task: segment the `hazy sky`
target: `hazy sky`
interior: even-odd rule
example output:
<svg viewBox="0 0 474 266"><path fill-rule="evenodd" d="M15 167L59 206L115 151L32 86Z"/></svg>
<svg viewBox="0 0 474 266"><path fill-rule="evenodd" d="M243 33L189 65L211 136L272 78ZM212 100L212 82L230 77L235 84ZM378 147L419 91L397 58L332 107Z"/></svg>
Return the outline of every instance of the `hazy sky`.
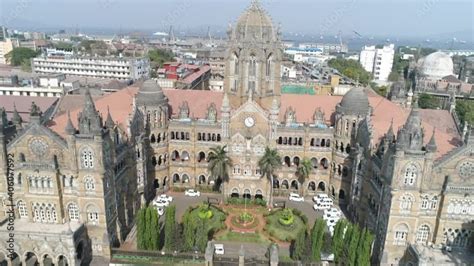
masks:
<svg viewBox="0 0 474 266"><path fill-rule="evenodd" d="M396 37L450 35L474 42L473 34L474 22L474 1L462 0L330 0L259 0L271 15L275 23L281 23L284 32L294 32L318 34L336 34L340 31L344 34L351 34L354 30L365 36L392 36ZM178 30L199 29L205 30L209 26L215 30L224 29L239 16L251 0L53 0L0 0L1 23L11 27L63 28L92 28L141 29L163 31L173 23Z"/></svg>

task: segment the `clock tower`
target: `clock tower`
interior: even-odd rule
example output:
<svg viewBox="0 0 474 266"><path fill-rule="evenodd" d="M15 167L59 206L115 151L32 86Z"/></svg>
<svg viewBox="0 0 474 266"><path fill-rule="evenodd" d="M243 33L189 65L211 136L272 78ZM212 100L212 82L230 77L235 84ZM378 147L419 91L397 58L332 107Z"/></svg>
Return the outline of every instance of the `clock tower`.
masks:
<svg viewBox="0 0 474 266"><path fill-rule="evenodd" d="M248 100L248 98L252 98L264 108L268 110L271 106L274 98L278 100L281 94L280 81L281 64L282 56L281 34L280 30L275 28L270 17L263 9L257 1L253 1L251 5L240 17L235 27L230 26L228 32L229 44L226 59L226 64L224 85L225 91L229 96L230 103L233 109L236 109Z"/></svg>

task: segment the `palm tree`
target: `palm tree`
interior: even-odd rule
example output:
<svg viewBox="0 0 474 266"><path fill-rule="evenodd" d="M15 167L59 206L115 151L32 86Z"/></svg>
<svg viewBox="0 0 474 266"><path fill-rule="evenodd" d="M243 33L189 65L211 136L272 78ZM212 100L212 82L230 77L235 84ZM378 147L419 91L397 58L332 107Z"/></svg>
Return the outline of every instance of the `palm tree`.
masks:
<svg viewBox="0 0 474 266"><path fill-rule="evenodd" d="M208 165L208 169L213 177L218 179L221 181L224 195L225 197L225 182L228 182L229 174L229 170L232 166L232 160L228 155L226 150L227 146L218 146L210 149L210 153L208 157L209 161Z"/></svg>
<svg viewBox="0 0 474 266"><path fill-rule="evenodd" d="M270 192L269 205L270 209L272 207L273 195L274 175L276 170L281 167L281 158L279 154L278 153L277 149L271 149L268 147L266 147L265 153L259 161L258 164L262 174L262 177L265 176L269 179L271 185Z"/></svg>
<svg viewBox="0 0 474 266"><path fill-rule="evenodd" d="M300 182L301 192L302 197L304 192L303 185L304 181L309 178L309 176L313 168L313 166L311 162L308 158L304 158L300 163L297 168L296 174L298 178L299 184Z"/></svg>

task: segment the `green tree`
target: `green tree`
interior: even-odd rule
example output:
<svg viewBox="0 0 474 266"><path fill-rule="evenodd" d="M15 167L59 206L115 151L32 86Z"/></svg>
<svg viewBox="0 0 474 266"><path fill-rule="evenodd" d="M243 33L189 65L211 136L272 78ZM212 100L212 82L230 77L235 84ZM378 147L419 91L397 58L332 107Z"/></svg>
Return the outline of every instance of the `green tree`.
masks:
<svg viewBox="0 0 474 266"><path fill-rule="evenodd" d="M311 231L311 260L319 262L320 260L321 262L321 251L323 246L325 231L326 226L326 222L322 219L317 219L315 222Z"/></svg>
<svg viewBox="0 0 474 266"><path fill-rule="evenodd" d="M175 251L176 247L175 235L176 231L176 222L175 217L176 209L175 205L171 205L173 206L168 207L166 211L165 217L164 240L164 248L167 252L171 252Z"/></svg>
<svg viewBox="0 0 474 266"><path fill-rule="evenodd" d="M63 50L67 50L69 51L73 50L73 45L72 43L62 42L57 42L59 43L55 43L54 46L57 49Z"/></svg>
<svg viewBox="0 0 474 266"><path fill-rule="evenodd" d="M153 210L150 206L146 208L146 230L145 241L146 249L149 251L152 245L152 233L153 235L152 228Z"/></svg>
<svg viewBox="0 0 474 266"><path fill-rule="evenodd" d="M281 158L279 154L277 149L272 149L266 146L265 153L262 157L258 162L258 165L261 171L263 177L265 175L270 182L270 196L268 204L269 207L272 207L273 201L273 188L275 171L281 167Z"/></svg>
<svg viewBox="0 0 474 266"><path fill-rule="evenodd" d="M359 62L351 59L348 60L339 58L337 59L332 59L328 61L328 65L333 68L337 70L342 74L353 80L357 80L364 85L368 85L372 78L371 74L365 70Z"/></svg>
<svg viewBox="0 0 474 266"><path fill-rule="evenodd" d="M184 246L184 250L188 251L192 250L195 244L196 234L196 222L193 218L190 212L191 211L187 211L184 216L183 219L183 227Z"/></svg>
<svg viewBox="0 0 474 266"><path fill-rule="evenodd" d="M297 168L296 175L300 184L301 191L300 194L303 195L304 193L304 187L303 185L304 183L309 177L313 168L313 166L311 162L308 158L303 158L303 159L299 164Z"/></svg>
<svg viewBox="0 0 474 266"><path fill-rule="evenodd" d="M228 146L218 146L210 149L208 168L212 176L216 179L220 181L215 184L222 184L222 194L226 195L225 187L225 183L228 182L229 174L229 170L232 166L232 161L228 154L226 150Z"/></svg>
<svg viewBox="0 0 474 266"><path fill-rule="evenodd" d="M438 99L431 95L429 94L423 93L419 96L418 100L418 104L420 108L425 109L436 109L438 108L440 104Z"/></svg>
<svg viewBox="0 0 474 266"><path fill-rule="evenodd" d="M159 219L157 210L154 207L151 206L147 207L151 210L152 218L151 216L150 231L151 236L150 241L150 246L147 248L150 250L158 250L159 246L159 233L160 229L159 224Z"/></svg>
<svg viewBox="0 0 474 266"><path fill-rule="evenodd" d="M202 219L198 218L196 222L197 223L196 234L196 240L195 238L196 246L200 252L204 252L206 248L208 239L208 234L207 225L208 219Z"/></svg>
<svg viewBox="0 0 474 266"><path fill-rule="evenodd" d="M31 49L22 47L17 47L19 48L15 48L11 51L5 55L6 60L10 65L15 66L26 66L31 67L31 58L32 58L36 57L39 53Z"/></svg>
<svg viewBox="0 0 474 266"><path fill-rule="evenodd" d="M332 248L335 258L335 262L337 263L340 261L343 254L344 244L344 237L346 229L348 224L346 220L342 219L336 223L334 230L334 231L332 243Z"/></svg>
<svg viewBox="0 0 474 266"><path fill-rule="evenodd" d="M156 70L158 68L162 67L165 62L175 61L174 57L176 56L171 52L171 51L163 49L153 49L148 52L148 57L150 61L151 67L151 68Z"/></svg>
<svg viewBox="0 0 474 266"><path fill-rule="evenodd" d="M143 208L139 210L137 220L137 248L140 250L145 250L146 248L146 243L145 239L146 235L146 225L145 216L146 210L147 209Z"/></svg>
<svg viewBox="0 0 474 266"><path fill-rule="evenodd" d="M362 231L357 250L356 262L355 265L370 265L371 255L371 249L374 238L373 234L366 228Z"/></svg>
<svg viewBox="0 0 474 266"><path fill-rule="evenodd" d="M457 100L456 103L456 112L458 116L462 123L468 122L467 123L472 126L474 125L474 101L466 100Z"/></svg>
<svg viewBox="0 0 474 266"><path fill-rule="evenodd" d="M291 253L291 257L295 260L301 260L304 258L304 254L306 249L306 230L304 229L299 231L297 235L295 240L293 240L290 249Z"/></svg>
<svg viewBox="0 0 474 266"><path fill-rule="evenodd" d="M356 258L358 250L359 243L360 237L360 229L358 225L353 225L350 237L350 241L346 242L347 248L347 253L346 262L350 265L356 265Z"/></svg>

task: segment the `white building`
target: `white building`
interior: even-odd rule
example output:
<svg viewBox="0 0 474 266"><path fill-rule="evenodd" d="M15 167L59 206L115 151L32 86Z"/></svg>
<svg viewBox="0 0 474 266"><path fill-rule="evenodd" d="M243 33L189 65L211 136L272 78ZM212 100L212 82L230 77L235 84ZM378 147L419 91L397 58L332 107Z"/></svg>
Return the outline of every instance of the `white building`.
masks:
<svg viewBox="0 0 474 266"><path fill-rule="evenodd" d="M13 50L13 44L11 40L12 39L5 39L4 41L0 41L0 64L7 64L5 56L7 54L11 51Z"/></svg>
<svg viewBox="0 0 474 266"><path fill-rule="evenodd" d="M388 81L388 78L392 70L393 63L395 51L394 48L394 43L389 45L385 45L381 48L376 48L376 46L365 46L361 52L359 61L365 70L373 74L375 81L379 81L384 82Z"/></svg>
<svg viewBox="0 0 474 266"><path fill-rule="evenodd" d="M150 69L150 64L148 59L144 58L97 57L78 57L61 56L57 57L37 57L32 60L32 69L34 73L46 74L51 73L59 73L87 77L124 80L136 80L149 77Z"/></svg>
<svg viewBox="0 0 474 266"><path fill-rule="evenodd" d="M56 75L40 77L39 80L30 83L30 85L24 86L18 86L13 84L5 86L0 86L0 95L26 96L43 97L60 97L65 94L67 94L79 88L79 82L69 82L65 81L65 75L63 74Z"/></svg>

